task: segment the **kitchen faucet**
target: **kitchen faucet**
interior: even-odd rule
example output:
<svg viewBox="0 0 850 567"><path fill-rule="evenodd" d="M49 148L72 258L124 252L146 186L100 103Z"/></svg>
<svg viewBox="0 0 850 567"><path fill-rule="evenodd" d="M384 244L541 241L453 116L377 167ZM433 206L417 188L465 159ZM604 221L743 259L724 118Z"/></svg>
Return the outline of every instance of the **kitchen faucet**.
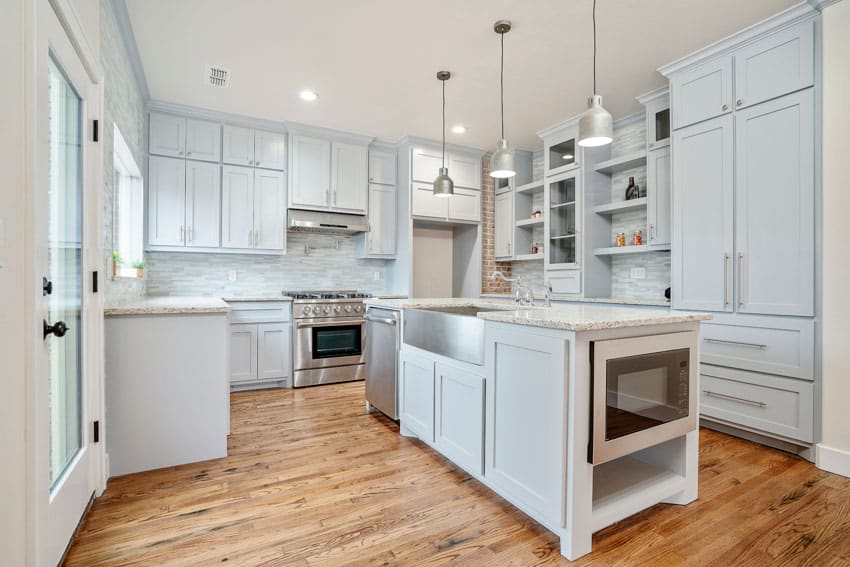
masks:
<svg viewBox="0 0 850 567"><path fill-rule="evenodd" d="M546 307L551 307L552 291L553 293L552 283L549 281L544 281L544 298Z"/></svg>
<svg viewBox="0 0 850 567"><path fill-rule="evenodd" d="M515 287L514 296L515 302L521 305L534 305L534 296L532 291L529 287L522 285L521 277L510 278L500 271L493 271L490 276L490 280L493 281L500 279L507 282L516 284Z"/></svg>

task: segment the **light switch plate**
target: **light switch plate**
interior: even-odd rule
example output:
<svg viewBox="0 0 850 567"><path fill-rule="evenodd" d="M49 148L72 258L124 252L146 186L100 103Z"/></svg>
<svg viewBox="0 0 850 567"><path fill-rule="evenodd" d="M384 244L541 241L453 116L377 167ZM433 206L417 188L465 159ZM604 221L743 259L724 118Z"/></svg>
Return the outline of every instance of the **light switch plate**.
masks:
<svg viewBox="0 0 850 567"><path fill-rule="evenodd" d="M381 273L379 271L375 271L374 273L373 271L373 277L374 281L380 281L381 277Z"/></svg>
<svg viewBox="0 0 850 567"><path fill-rule="evenodd" d="M646 280L646 267L632 267L630 274L631 279L636 280Z"/></svg>
<svg viewBox="0 0 850 567"><path fill-rule="evenodd" d="M237 279L237 272L234 270L228 272L228 281L236 281Z"/></svg>

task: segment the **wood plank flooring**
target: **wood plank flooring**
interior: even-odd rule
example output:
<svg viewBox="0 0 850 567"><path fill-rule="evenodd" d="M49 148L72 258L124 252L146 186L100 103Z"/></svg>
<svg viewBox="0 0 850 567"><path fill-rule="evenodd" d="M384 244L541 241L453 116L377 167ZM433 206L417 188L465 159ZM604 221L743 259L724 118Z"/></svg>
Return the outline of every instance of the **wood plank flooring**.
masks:
<svg viewBox="0 0 850 567"><path fill-rule="evenodd" d="M456 564L489 566L569 564L560 556L557 538L424 445L398 436L398 425L378 414L366 415L362 382L299 390L269 390L232 394L232 431L227 458L114 478L93 506L67 557L68 566L133 565L247 565L251 566L426 565ZM594 552L574 565L680 565L827 566L850 565L850 480L820 471L802 459L708 430L701 430L700 499L690 506L659 505L594 535Z"/></svg>

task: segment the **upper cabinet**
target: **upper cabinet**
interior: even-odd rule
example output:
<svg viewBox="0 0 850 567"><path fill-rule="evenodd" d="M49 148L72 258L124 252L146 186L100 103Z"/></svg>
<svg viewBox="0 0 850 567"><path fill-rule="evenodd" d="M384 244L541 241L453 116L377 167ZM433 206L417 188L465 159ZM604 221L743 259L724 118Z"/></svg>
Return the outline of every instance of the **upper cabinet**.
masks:
<svg viewBox="0 0 850 567"><path fill-rule="evenodd" d="M646 135L646 144L649 151L669 146L671 130L669 87L663 88L638 96L637 100L645 107Z"/></svg>
<svg viewBox="0 0 850 567"><path fill-rule="evenodd" d="M558 125L537 134L544 139L544 176L555 175L580 167L579 152L580 147L577 143L578 130L577 119L572 119L567 123Z"/></svg>
<svg viewBox="0 0 850 567"><path fill-rule="evenodd" d="M368 144L345 140L338 140L317 136L294 133L290 136L290 193L289 206L293 208L303 208L357 214L366 214L368 202Z"/></svg>
<svg viewBox="0 0 850 567"><path fill-rule="evenodd" d="M476 157L460 154L456 152L451 152L448 157L449 169L450 175L453 179L456 186L464 188L479 190L481 189L482 175L482 168L481 159Z"/></svg>
<svg viewBox="0 0 850 567"><path fill-rule="evenodd" d="M676 128L683 127L730 112L733 106L732 71L732 56L727 56L705 63L693 69L677 75L671 78L671 89L675 94L673 98L673 120Z"/></svg>
<svg viewBox="0 0 850 567"><path fill-rule="evenodd" d="M191 119L173 115L155 112L150 112L149 150L152 155L187 158L195 160L218 162L221 155L221 125L215 122Z"/></svg>
<svg viewBox="0 0 850 567"><path fill-rule="evenodd" d="M369 182L384 185L397 185L396 162L396 155L394 151L374 149L369 149L369 163L368 167L369 175Z"/></svg>
<svg viewBox="0 0 850 567"><path fill-rule="evenodd" d="M229 125L225 125L223 129L223 142L222 161L227 164L250 166L283 171L286 167L286 143L284 134Z"/></svg>
<svg viewBox="0 0 850 567"><path fill-rule="evenodd" d="M482 175L481 160L480 156L469 154L455 150L446 150L445 161L439 147L432 147L424 145L418 145L411 150L412 169L411 167L412 180L424 183L432 183L439 174L439 170L444 162L447 168L455 186L469 189L480 190Z"/></svg>
<svg viewBox="0 0 850 567"><path fill-rule="evenodd" d="M387 259L395 257L398 226L397 225L397 164L395 148L391 146L378 145L369 147L368 156L368 175L369 179L368 204L369 232L357 236L355 246L357 256L361 258L380 258Z"/></svg>
<svg viewBox="0 0 850 567"><path fill-rule="evenodd" d="M227 248L279 253L285 249L286 228L285 224L286 208L286 176L281 172L236 166L224 166L222 176L222 247Z"/></svg>

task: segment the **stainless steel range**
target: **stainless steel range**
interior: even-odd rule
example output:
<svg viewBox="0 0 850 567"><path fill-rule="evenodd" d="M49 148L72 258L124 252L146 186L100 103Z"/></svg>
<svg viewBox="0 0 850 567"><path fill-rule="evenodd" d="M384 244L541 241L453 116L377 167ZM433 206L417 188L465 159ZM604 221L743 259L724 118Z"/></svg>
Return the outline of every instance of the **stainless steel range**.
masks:
<svg viewBox="0 0 850 567"><path fill-rule="evenodd" d="M293 388L365 379L365 342L364 322L365 307L362 300L372 294L348 291L300 291L283 293L294 298L293 315L293 349L294 373Z"/></svg>

